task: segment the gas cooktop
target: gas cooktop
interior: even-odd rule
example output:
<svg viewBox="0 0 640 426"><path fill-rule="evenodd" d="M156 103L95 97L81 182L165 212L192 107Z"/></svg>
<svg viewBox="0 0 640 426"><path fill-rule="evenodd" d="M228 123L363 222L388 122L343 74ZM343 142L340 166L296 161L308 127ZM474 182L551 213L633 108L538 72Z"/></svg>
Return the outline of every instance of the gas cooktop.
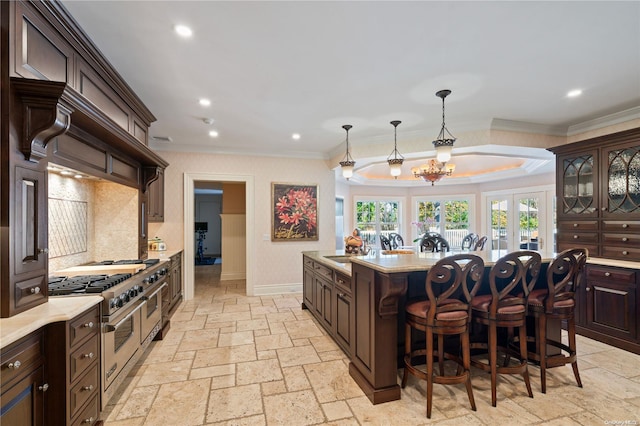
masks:
<svg viewBox="0 0 640 426"><path fill-rule="evenodd" d="M59 277L53 276L48 278L48 292L50 296L55 296L94 293L101 293L106 290L117 285L133 276L129 273L120 273L122 274L104 275L83 275L71 277Z"/></svg>
<svg viewBox="0 0 640 426"><path fill-rule="evenodd" d="M118 265L139 264L144 264L148 266L157 264L159 261L159 259L149 259L145 260L139 259L134 259L130 260L120 260L116 261L110 260L105 260L100 262L96 262L89 265Z"/></svg>

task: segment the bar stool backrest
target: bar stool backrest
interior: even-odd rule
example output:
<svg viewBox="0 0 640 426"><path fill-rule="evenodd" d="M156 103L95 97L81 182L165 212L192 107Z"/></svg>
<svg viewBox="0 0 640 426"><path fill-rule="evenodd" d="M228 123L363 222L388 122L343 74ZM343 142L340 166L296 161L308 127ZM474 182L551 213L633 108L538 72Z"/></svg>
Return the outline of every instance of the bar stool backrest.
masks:
<svg viewBox="0 0 640 426"><path fill-rule="evenodd" d="M573 299L577 288L582 278L582 274L588 257L588 248L572 248L564 251L556 256L547 269L547 285L548 293L545 302L545 310L548 314L553 312L554 303L563 300Z"/></svg>
<svg viewBox="0 0 640 426"><path fill-rule="evenodd" d="M540 254L534 251L517 251L508 254L499 259L490 270L489 277L489 282L492 296L492 300L489 309L490 317L496 318L499 309L504 307L518 305L525 305L526 310L527 297L537 282L542 262Z"/></svg>

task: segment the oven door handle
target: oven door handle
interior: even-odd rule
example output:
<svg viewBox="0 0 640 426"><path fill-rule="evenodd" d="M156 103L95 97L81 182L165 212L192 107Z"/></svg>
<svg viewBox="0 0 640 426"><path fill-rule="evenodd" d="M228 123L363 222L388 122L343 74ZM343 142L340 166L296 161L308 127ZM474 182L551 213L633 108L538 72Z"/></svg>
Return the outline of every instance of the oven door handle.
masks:
<svg viewBox="0 0 640 426"><path fill-rule="evenodd" d="M135 312L137 312L141 308L143 304L139 303L127 316L114 325L108 323L104 325L104 331L108 333L109 332L113 332L118 328L125 322L131 318Z"/></svg>
<svg viewBox="0 0 640 426"><path fill-rule="evenodd" d="M161 286L153 292L153 294L149 296L143 296L142 295L141 300L147 301L153 297L160 292L163 288L168 287L168 285L165 280L165 282L163 282Z"/></svg>

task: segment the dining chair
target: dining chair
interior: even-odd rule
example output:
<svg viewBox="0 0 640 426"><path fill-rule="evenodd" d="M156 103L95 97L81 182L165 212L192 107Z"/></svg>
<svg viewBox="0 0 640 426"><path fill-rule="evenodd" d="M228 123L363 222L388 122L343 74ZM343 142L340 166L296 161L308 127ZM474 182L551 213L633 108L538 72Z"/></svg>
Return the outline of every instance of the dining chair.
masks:
<svg viewBox="0 0 640 426"><path fill-rule="evenodd" d="M390 240L385 236L381 234L380 233L379 238L382 251L383 250L391 250L392 248Z"/></svg>
<svg viewBox="0 0 640 426"><path fill-rule="evenodd" d="M427 418L431 418L432 408L433 384L465 384L472 411L476 409L471 382L469 328L471 314L470 303L482 280L484 265L482 258L472 254L459 254L443 258L428 270L425 285L427 298L409 303L406 308L404 370L401 388L406 386L409 373L427 382ZM460 348L457 354L445 352L444 336L458 336L460 340ZM412 338L413 330L423 331L426 335L425 346L413 347ZM452 361L458 365L455 375L445 375L445 360ZM421 364L414 364L414 360L422 358L426 356L426 367L422 369ZM434 360L437 360L439 367L438 372L434 367Z"/></svg>
<svg viewBox="0 0 640 426"><path fill-rule="evenodd" d="M404 246L404 242L402 236L396 233L390 233L388 238L390 242L391 248L392 249L397 249L402 246Z"/></svg>
<svg viewBox="0 0 640 426"><path fill-rule="evenodd" d="M461 249L464 250L471 250L475 245L478 238L478 236L474 233L468 233L463 239L461 243Z"/></svg>
<svg viewBox="0 0 640 426"><path fill-rule="evenodd" d="M548 267L547 272L546 288L533 290L528 296L528 315L534 318L535 324L535 337L537 353L529 351L528 358L539 362L541 375L541 392L546 394L546 369L571 364L578 387L582 387L577 364L575 313L575 294L582 278L582 273L588 257L588 248L572 248L564 251L556 256ZM566 321L567 328L568 344L564 344L559 340L550 339L547 334L547 325L549 320ZM558 354L548 355L546 346L554 346L562 351Z"/></svg>
<svg viewBox="0 0 640 426"><path fill-rule="evenodd" d="M473 251L480 251L484 250L484 246L485 246L487 240L487 236L483 236L479 238L478 239L475 243L474 248L473 246Z"/></svg>
<svg viewBox="0 0 640 426"><path fill-rule="evenodd" d="M497 260L490 270L488 276L489 285L491 293L473 297L471 302L472 310L472 322L487 327L488 337L486 342L472 342L470 348L487 350L488 362L478 359L472 359L471 364L483 370L491 373L492 406L496 407L497 399L497 374L519 374L523 376L529 397L533 397L527 364L526 320L527 312L527 299L531 290L537 281L541 266L541 256L537 252L529 251L516 251L508 254ZM519 332L519 352L509 350L509 341L499 345L498 338L498 328L504 328L512 332L517 327ZM504 363L498 366L498 353L504 354ZM510 361L511 357L516 359L516 365Z"/></svg>

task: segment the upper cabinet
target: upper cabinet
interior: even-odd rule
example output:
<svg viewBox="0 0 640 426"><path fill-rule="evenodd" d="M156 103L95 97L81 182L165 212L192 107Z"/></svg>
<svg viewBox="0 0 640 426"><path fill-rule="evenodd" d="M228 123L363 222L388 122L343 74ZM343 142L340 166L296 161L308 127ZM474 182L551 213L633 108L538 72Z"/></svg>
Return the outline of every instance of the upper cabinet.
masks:
<svg viewBox="0 0 640 426"><path fill-rule="evenodd" d="M577 246L586 247L590 250L590 255L608 258L635 261L640 260L640 128L557 147L550 150L556 154L557 192L558 201L557 210L558 223L557 244L558 251Z"/></svg>
<svg viewBox="0 0 640 426"><path fill-rule="evenodd" d="M148 185L148 195L147 214L149 222L164 222L164 170L159 169L158 172L158 177Z"/></svg>

